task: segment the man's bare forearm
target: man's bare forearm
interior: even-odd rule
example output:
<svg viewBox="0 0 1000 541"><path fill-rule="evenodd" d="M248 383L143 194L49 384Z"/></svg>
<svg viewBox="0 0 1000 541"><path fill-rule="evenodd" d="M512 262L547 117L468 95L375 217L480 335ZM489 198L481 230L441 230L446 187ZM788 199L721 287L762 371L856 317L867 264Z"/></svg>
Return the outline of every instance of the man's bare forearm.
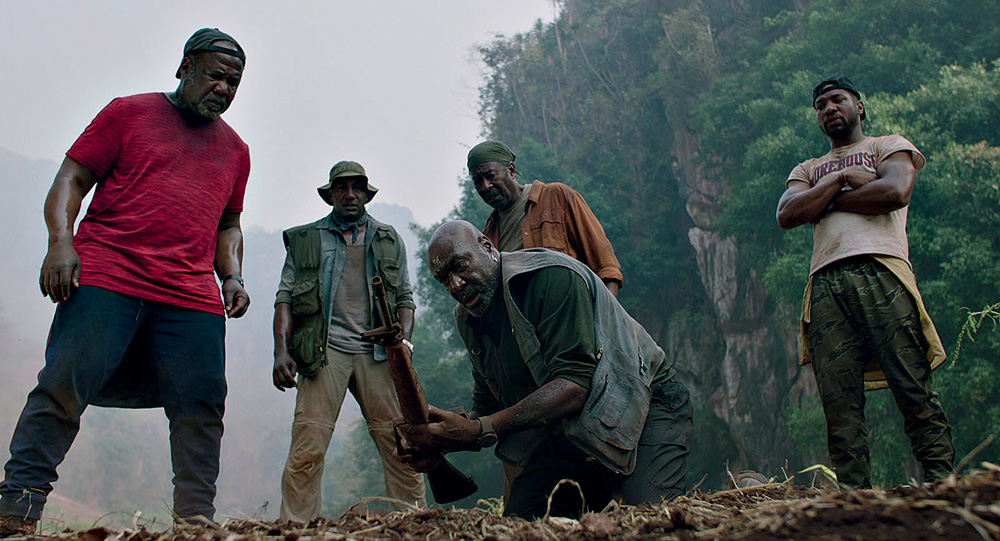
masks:
<svg viewBox="0 0 1000 541"><path fill-rule="evenodd" d="M820 180L815 186L796 189L791 187L784 193L779 201L776 216L780 226L785 229L791 229L818 220L827 210L832 199L838 195L844 184L843 176L836 174L830 174ZM800 182L799 186L807 186L804 182Z"/></svg>
<svg viewBox="0 0 1000 541"><path fill-rule="evenodd" d="M870 181L857 184L851 182L853 190L843 192L835 199L834 210L869 215L886 214L908 205L912 194L916 172L910 153L901 151L891 155L880 163Z"/></svg>
<svg viewBox="0 0 1000 541"><path fill-rule="evenodd" d="M43 212L48 233L49 246L72 239L75 222L81 209L83 199L97 181L94 175L87 169L77 162L67 157L60 166L45 200Z"/></svg>
<svg viewBox="0 0 1000 541"><path fill-rule="evenodd" d="M243 238L240 222L239 214L226 213L220 222L217 234L217 243L214 264L217 273L220 278L232 275L242 276Z"/></svg>
<svg viewBox="0 0 1000 541"><path fill-rule="evenodd" d="M288 351L288 345L293 329L293 321L291 308L291 304L286 302L281 302L275 305L275 310L273 324L274 350L276 354Z"/></svg>
<svg viewBox="0 0 1000 541"><path fill-rule="evenodd" d="M579 413L586 401L589 390L566 379L556 378L533 392L513 406L490 415L495 431L500 435L516 432L540 426L553 425L564 418Z"/></svg>
<svg viewBox="0 0 1000 541"><path fill-rule="evenodd" d="M412 336L414 324L414 313L413 309L405 307L397 308L397 320L400 324L402 329L404 339L409 340Z"/></svg>

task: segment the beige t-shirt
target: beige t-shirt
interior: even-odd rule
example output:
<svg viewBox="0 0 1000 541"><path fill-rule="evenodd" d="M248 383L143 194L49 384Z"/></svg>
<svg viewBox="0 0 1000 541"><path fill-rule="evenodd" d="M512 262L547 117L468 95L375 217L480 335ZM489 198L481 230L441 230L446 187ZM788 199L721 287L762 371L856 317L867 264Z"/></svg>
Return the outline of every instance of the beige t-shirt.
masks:
<svg viewBox="0 0 1000 541"><path fill-rule="evenodd" d="M521 192L516 202L506 211L499 212L499 221L498 236L499 244L498 249L501 251L510 252L523 249L524 243L522 232L524 219L526 218L527 206L528 201L531 190L531 185L522 186Z"/></svg>
<svg viewBox="0 0 1000 541"><path fill-rule="evenodd" d="M906 234L907 206L881 215L865 215L856 213L834 211L822 218L814 227L814 240L810 274L833 262L856 255L888 255L908 262L908 244ZM863 170L874 173L881 162L895 152L906 151L910 153L916 170L920 170L925 164L925 157L906 139L898 134L879 137L867 137L854 144L834 149L820 158L814 158L801 163L792 170L786 182L786 188L792 180L804 181L813 187L825 175L843 170Z"/></svg>

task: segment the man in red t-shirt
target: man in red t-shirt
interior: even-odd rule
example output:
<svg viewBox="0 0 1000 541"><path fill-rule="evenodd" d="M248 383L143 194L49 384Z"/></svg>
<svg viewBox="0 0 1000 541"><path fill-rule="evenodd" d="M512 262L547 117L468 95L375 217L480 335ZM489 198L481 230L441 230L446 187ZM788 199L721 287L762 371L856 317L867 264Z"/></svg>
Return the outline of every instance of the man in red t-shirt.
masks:
<svg viewBox="0 0 1000 541"><path fill-rule="evenodd" d="M243 50L232 37L214 28L198 30L185 44L176 92L118 97L102 110L69 150L45 201L44 212L50 244L42 266L39 283L42 293L58 304L46 348L46 362L15 429L0 491L0 537L28 533L34 529L62 461L78 431L82 413L88 405L123 407L163 407L169 422L174 491L174 514L182 519L200 516L213 519L226 385L224 369L225 317L242 317L251 303L241 277L243 245L240 218L250 165L248 147L220 117L236 95L245 62ZM74 236L73 230L84 196L94 187L94 197Z"/></svg>

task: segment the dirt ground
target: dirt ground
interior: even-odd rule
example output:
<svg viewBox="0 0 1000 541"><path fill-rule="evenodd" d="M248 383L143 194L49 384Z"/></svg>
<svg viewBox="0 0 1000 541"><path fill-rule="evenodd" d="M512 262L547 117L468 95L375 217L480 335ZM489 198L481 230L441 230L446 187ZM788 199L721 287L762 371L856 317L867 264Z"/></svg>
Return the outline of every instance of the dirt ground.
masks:
<svg viewBox="0 0 1000 541"><path fill-rule="evenodd" d="M718 492L695 493L668 503L613 507L598 513L588 513L579 520L548 517L531 522L498 516L496 509L447 510L442 508L385 513L351 511L336 520L319 519L309 524L266 522L251 519L233 520L220 524L177 526L172 531L152 532L142 528L117 532L102 528L37 535L31 539L74 541L259 541L278 539L285 541L320 541L348 539L516 540L587 539L671 539L682 540L733 539L746 540L793 539L856 540L1000 539L1000 466L984 463L980 471L921 487L899 487L889 490L844 491L796 486L790 482L773 483Z"/></svg>

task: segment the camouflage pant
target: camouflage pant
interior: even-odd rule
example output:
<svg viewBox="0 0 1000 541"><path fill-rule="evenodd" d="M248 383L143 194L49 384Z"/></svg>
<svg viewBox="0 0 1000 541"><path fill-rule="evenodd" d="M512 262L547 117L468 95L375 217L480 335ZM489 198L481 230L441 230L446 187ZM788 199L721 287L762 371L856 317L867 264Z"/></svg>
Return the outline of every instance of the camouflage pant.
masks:
<svg viewBox="0 0 1000 541"><path fill-rule="evenodd" d="M873 361L878 363L885 374L897 405L904 418L904 430L911 442L913 454L923 468L925 480L934 480L951 473L954 456L950 425L937 394L931 390L931 371L927 356L928 344L922 332L915 302L894 274L872 258L861 256L834 263L818 271L812 279L811 321L807 328L815 374L827 422L828 449L839 480L845 484L860 488L871 487L868 436L864 414L865 401L863 375L866 366Z"/></svg>

